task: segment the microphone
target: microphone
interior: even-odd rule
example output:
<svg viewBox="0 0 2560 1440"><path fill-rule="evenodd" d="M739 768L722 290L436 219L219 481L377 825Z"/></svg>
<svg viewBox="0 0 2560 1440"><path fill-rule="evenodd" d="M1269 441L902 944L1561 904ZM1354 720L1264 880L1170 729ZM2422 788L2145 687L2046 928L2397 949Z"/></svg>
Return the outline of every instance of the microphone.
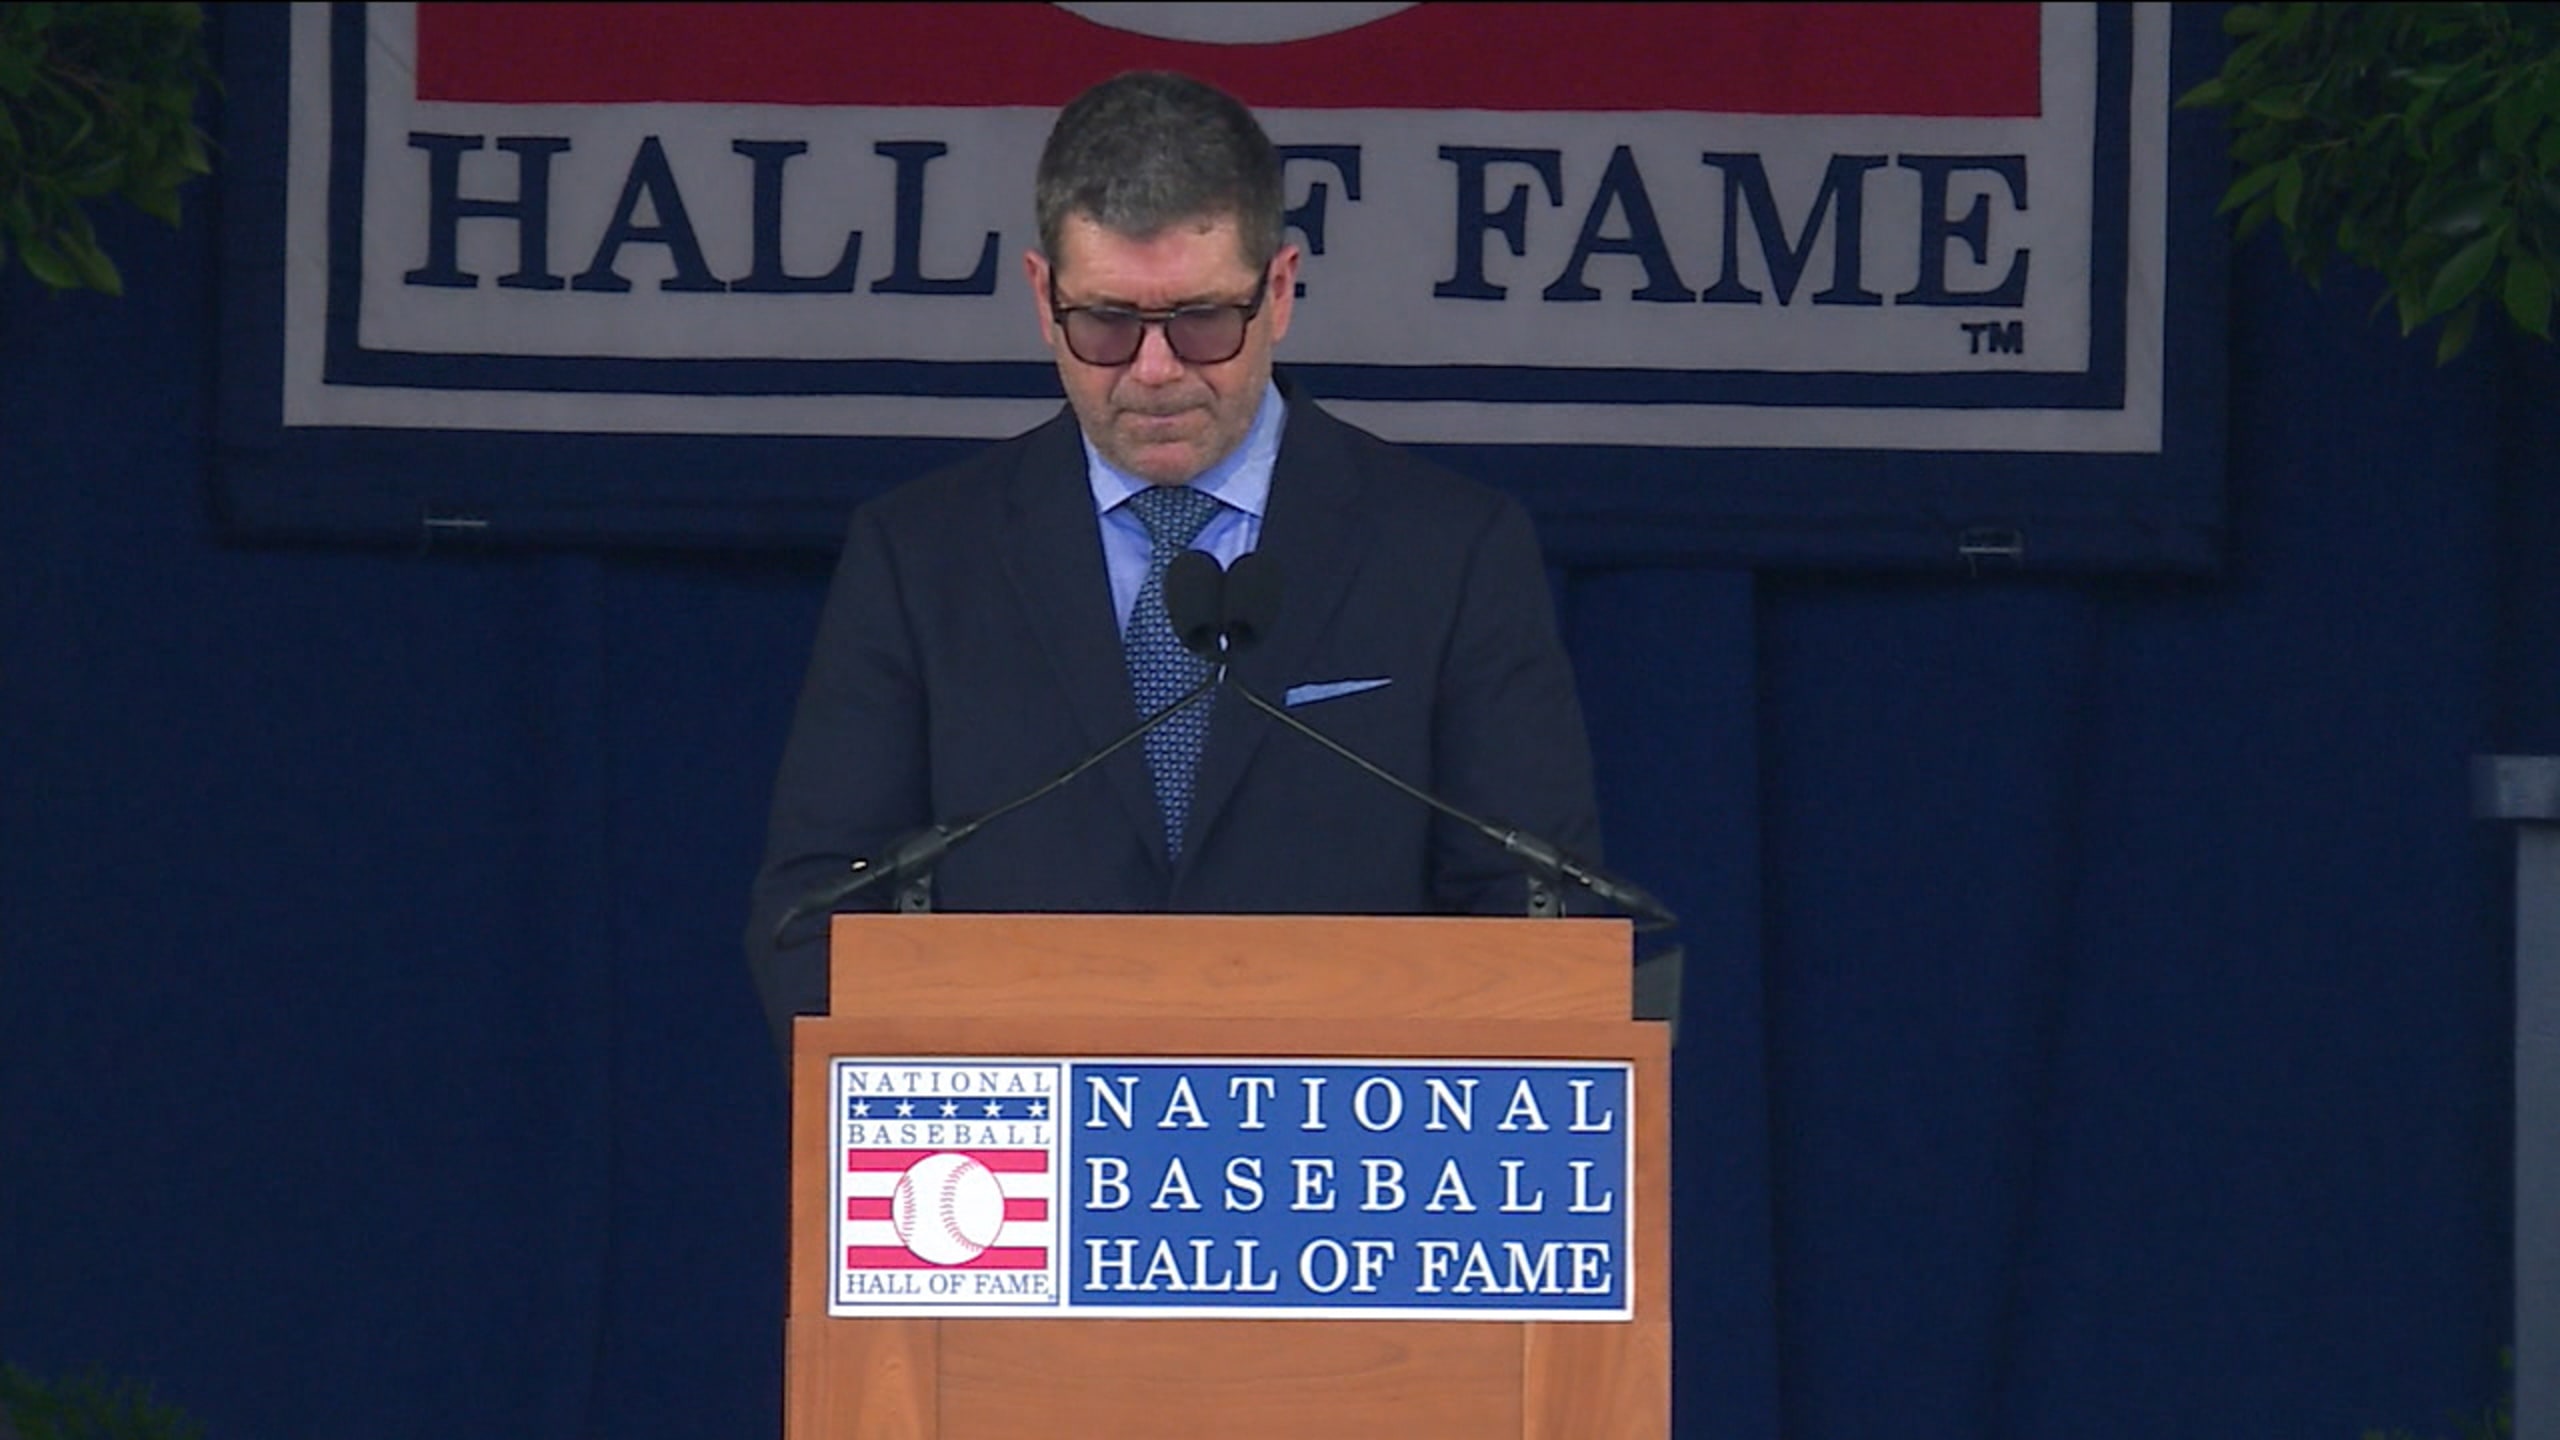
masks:
<svg viewBox="0 0 2560 1440"><path fill-rule="evenodd" d="M1655 928L1677 926L1677 916L1639 886L1609 875L1528 831L1479 818L1383 769L1258 694L1229 675L1230 688L1256 710L1432 810L1472 829L1539 876L1557 876L1569 880L1606 902L1643 918ZM1194 612L1190 628L1177 618L1174 631L1195 654L1224 666L1228 658L1258 643L1271 627L1279 609L1280 581L1276 565L1256 551L1239 556L1233 567L1218 577L1214 558L1193 551L1207 564L1198 567L1223 582L1215 626L1203 624ZM1174 595L1168 570L1167 603L1170 611ZM1186 597L1186 604L1202 604L1199 598Z"/></svg>
<svg viewBox="0 0 2560 1440"><path fill-rule="evenodd" d="M955 822L937 822L895 839L876 856L855 860L849 873L807 892L785 912L772 933L772 945L780 949L792 927L813 913L823 913L884 882L901 885L900 910L928 910L930 872L947 853L992 822L1055 791L1137 741L1216 689L1221 673L1215 669L1192 688L1145 717L1132 728L1021 795L977 815ZM1169 564L1164 583L1169 619L1186 613L1175 609L1177 572L1183 572L1182 601L1195 627L1206 604L1208 643L1213 645L1219 626L1217 596L1222 577L1213 556L1188 550ZM1198 646L1175 617L1176 632L1196 654ZM1205 601L1200 570L1207 570Z"/></svg>
<svg viewBox="0 0 2560 1440"><path fill-rule="evenodd" d="M1255 646L1272 627L1280 609L1281 578L1277 564L1257 552L1247 552L1225 575L1221 608L1222 624L1230 654Z"/></svg>
<svg viewBox="0 0 2560 1440"><path fill-rule="evenodd" d="M1223 591L1227 580L1213 555L1192 548L1171 559L1163 576L1162 594L1170 629L1188 652L1217 664L1222 662Z"/></svg>

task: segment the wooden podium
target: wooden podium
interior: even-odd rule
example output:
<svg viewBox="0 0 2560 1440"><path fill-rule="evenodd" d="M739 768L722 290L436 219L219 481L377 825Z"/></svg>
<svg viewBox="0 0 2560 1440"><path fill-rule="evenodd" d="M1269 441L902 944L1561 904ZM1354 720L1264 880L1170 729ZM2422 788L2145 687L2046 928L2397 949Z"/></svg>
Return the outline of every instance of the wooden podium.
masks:
<svg viewBox="0 0 2560 1440"><path fill-rule="evenodd" d="M793 1067L791 1234L785 1399L785 1440L1015 1440L1026 1435L1131 1440L1358 1440L1661 1440L1670 1430L1668 1047L1662 1024L1630 1020L1630 930L1622 920L1055 915L872 915L834 917L831 992L842 1014L796 1021ZM831 1056L1293 1057L1631 1062L1634 1248L1628 1321L846 1318L829 1316Z"/></svg>

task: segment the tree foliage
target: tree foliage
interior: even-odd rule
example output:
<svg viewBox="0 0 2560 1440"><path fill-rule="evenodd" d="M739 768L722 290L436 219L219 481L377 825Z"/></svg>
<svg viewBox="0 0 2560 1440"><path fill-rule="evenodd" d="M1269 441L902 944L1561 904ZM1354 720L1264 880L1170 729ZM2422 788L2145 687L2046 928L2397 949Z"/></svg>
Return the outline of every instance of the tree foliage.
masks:
<svg viewBox="0 0 2560 1440"><path fill-rule="evenodd" d="M173 1407L158 1402L147 1385L97 1372L50 1382L8 1365L0 1365L0 1433L11 1433L25 1440L200 1440L202 1431L193 1419Z"/></svg>
<svg viewBox="0 0 2560 1440"><path fill-rule="evenodd" d="M180 221L179 188L209 170L205 142L192 117L200 87L210 81L202 5L187 3L0 3L0 267L13 252L35 278L58 290L82 287L120 294L121 276L96 240L91 207L117 196L173 226Z"/></svg>
<svg viewBox="0 0 2560 1440"><path fill-rule="evenodd" d="M2560 272L2560 5L2469 3L2282 3L2237 5L2225 14L2225 28L2236 42L2220 73L2180 98L2180 106L2228 108L2237 177L2222 200L2243 239L2274 220L2294 266L2315 282L2335 259L2380 273L2405 335L2443 317L2437 359L2447 361L2467 347L2485 314L2500 314L2528 335L2551 338L2554 276Z"/></svg>

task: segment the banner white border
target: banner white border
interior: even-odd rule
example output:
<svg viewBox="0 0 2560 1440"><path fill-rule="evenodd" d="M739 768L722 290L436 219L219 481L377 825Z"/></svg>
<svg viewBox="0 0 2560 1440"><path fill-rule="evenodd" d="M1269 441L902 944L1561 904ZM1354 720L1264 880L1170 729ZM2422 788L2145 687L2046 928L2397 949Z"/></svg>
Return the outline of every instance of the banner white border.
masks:
<svg viewBox="0 0 2560 1440"><path fill-rule="evenodd" d="M2133 5L2123 403L2118 409L1756 406L1729 404L1402 400L1329 400L1342 416L1394 440L1412 443L1591 444L1724 449L2155 453L2162 449L2167 187L2169 15L2164 3ZM292 13L282 416L286 426L635 434L990 438L1020 432L1057 414L1058 400L926 397L644 394L337 384L325 377L330 244L331 6L299 2Z"/></svg>

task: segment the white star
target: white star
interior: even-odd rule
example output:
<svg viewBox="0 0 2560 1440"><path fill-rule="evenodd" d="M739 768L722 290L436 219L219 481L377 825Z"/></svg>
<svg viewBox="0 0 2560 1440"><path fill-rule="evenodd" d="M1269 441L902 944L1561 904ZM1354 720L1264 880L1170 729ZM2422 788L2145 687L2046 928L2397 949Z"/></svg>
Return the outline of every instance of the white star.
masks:
<svg viewBox="0 0 2560 1440"><path fill-rule="evenodd" d="M987 1118L1000 1118L1003 1112L1003 1108L1000 1102L994 1100L990 1100L985 1103L984 1112Z"/></svg>
<svg viewBox="0 0 2560 1440"><path fill-rule="evenodd" d="M896 1105L896 1114L902 1118L912 1116L914 1108L912 1101L902 1100Z"/></svg>
<svg viewBox="0 0 2560 1440"><path fill-rule="evenodd" d="M955 1116L959 1108L956 1102L946 1099L941 1104L940 1112L943 1117L948 1118Z"/></svg>
<svg viewBox="0 0 2560 1440"><path fill-rule="evenodd" d="M1046 1112L1046 1106L1044 1101L1034 1099L1028 1103L1028 1111L1030 1118L1035 1119L1045 1118Z"/></svg>
<svg viewBox="0 0 2560 1440"><path fill-rule="evenodd" d="M863 1118L869 1115L869 1105L867 1100L857 1100L852 1103L851 1110L852 1117Z"/></svg>

